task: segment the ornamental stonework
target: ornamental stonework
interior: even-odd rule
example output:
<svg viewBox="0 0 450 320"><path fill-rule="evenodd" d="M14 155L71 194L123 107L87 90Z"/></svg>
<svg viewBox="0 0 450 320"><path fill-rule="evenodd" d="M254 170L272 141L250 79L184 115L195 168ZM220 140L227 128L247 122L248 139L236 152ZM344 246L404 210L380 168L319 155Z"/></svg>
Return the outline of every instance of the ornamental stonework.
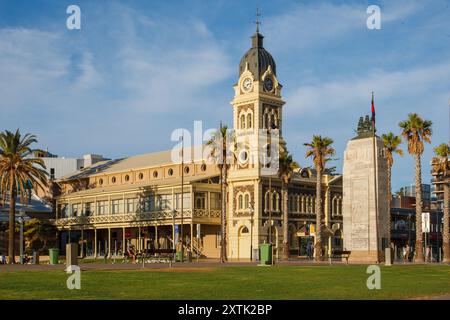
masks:
<svg viewBox="0 0 450 320"><path fill-rule="evenodd" d="M249 198L250 203L255 203L254 198L254 186L252 185L246 185L244 186L238 186L234 187L233 212L237 212L237 206L238 198L238 194L241 193L245 194L247 191L250 195L250 200Z"/></svg>

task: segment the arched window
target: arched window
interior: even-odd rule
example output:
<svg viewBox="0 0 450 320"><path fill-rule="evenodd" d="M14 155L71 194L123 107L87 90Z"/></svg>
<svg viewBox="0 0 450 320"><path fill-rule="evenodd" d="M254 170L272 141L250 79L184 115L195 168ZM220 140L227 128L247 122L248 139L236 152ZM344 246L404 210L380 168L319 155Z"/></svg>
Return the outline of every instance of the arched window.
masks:
<svg viewBox="0 0 450 320"><path fill-rule="evenodd" d="M271 129L273 126L276 126L276 121L275 123L276 119L275 121L275 116L276 115L272 114L270 116L270 123L269 125Z"/></svg>
<svg viewBox="0 0 450 320"><path fill-rule="evenodd" d="M246 126L245 121L246 121L245 116L243 113L241 116L241 126L240 124L241 129L245 129Z"/></svg>
<svg viewBox="0 0 450 320"><path fill-rule="evenodd" d="M252 128L252 114L250 113L248 114L247 115L247 128Z"/></svg>
<svg viewBox="0 0 450 320"><path fill-rule="evenodd" d="M242 210L243 208L243 197L241 193L238 197L238 209Z"/></svg>
<svg viewBox="0 0 450 320"><path fill-rule="evenodd" d="M265 129L269 129L269 117L268 113L264 113L264 127Z"/></svg>
<svg viewBox="0 0 450 320"><path fill-rule="evenodd" d="M272 210L276 212L279 211L279 194L276 192L274 192L272 198Z"/></svg>
<svg viewBox="0 0 450 320"><path fill-rule="evenodd" d="M245 194L244 201L244 209L248 209L249 207L249 194Z"/></svg>
<svg viewBox="0 0 450 320"><path fill-rule="evenodd" d="M270 202L270 198L269 191L267 191L265 195L265 203L264 205L265 211L269 211Z"/></svg>

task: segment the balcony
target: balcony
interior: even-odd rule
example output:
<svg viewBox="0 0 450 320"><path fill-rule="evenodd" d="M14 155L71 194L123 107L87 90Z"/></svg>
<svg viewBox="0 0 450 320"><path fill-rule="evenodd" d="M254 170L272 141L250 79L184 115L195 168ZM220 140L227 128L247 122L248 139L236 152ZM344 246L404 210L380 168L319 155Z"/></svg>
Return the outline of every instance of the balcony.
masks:
<svg viewBox="0 0 450 320"><path fill-rule="evenodd" d="M139 213L113 214L85 216L83 215L75 217L61 218L55 220L56 226L61 227L76 225L108 223L137 223L147 221L164 220L181 219L181 211L174 211L168 210L166 211L159 211ZM208 218L216 220L220 217L222 211L219 210L194 209L194 218ZM192 209L183 210L183 218L192 218Z"/></svg>

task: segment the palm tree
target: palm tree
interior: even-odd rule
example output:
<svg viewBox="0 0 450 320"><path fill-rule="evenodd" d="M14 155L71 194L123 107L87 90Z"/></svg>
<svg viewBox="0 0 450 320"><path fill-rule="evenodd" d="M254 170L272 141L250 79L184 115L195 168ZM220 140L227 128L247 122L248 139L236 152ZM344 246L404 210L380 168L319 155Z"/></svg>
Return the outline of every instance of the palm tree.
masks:
<svg viewBox="0 0 450 320"><path fill-rule="evenodd" d="M222 263L227 260L226 253L226 217L227 181L228 171L230 167L234 162L235 158L235 138L233 133L228 131L228 127L221 124L219 129L214 132L211 138L207 143L210 148L210 158L213 158L220 171L221 191L221 244L220 259Z"/></svg>
<svg viewBox="0 0 450 320"><path fill-rule="evenodd" d="M320 135L313 135L312 142L303 144L307 147L305 158L312 157L316 170L316 208L316 228L315 232L316 236L315 239L316 239L314 247L315 253L315 260L319 261L322 255L322 239L321 228L323 212L322 199L322 175L327 161L331 160L331 156L335 155L335 149L331 145L333 144L333 140L328 137L323 137Z"/></svg>
<svg viewBox="0 0 450 320"><path fill-rule="evenodd" d="M280 177L282 185L282 199L283 221L283 259L288 260L289 256L288 218L288 192L287 187L292 177L294 169L298 168L299 166L292 158L292 157L287 150L281 152L279 158L279 165L278 176Z"/></svg>
<svg viewBox="0 0 450 320"><path fill-rule="evenodd" d="M16 196L19 195L22 203L28 197L27 186L44 189L47 184L47 181L44 163L42 159L32 157L33 153L37 151L30 148L31 144L36 143L37 139L34 135L28 134L22 136L18 128L15 133L8 131L0 132L0 188L2 191L2 198L6 199L7 194L9 194L9 238L8 259L10 264L14 263L14 240Z"/></svg>
<svg viewBox="0 0 450 320"><path fill-rule="evenodd" d="M421 223L422 219L422 209L423 205L422 196L421 158L424 151L424 142L431 143L432 128L431 130L432 121L422 119L417 113L410 113L407 120L399 122L399 125L402 130L402 135L407 143L408 149L408 153L414 156L415 160L415 182L416 204L416 233L415 258L419 261L424 261L422 234L422 227Z"/></svg>
<svg viewBox="0 0 450 320"><path fill-rule="evenodd" d="M386 134L382 134L381 138L382 138L388 166L387 167L387 187L388 209L388 242L390 245L391 241L390 235L391 231L390 204L392 199L391 180L392 167L394 163L394 154L399 154L397 155L403 156L403 150L399 148L402 141L400 136L395 135L391 132Z"/></svg>
<svg viewBox="0 0 450 320"><path fill-rule="evenodd" d="M449 215L450 207L449 209L450 193L449 191L450 187L450 159L449 161L450 153L450 145L443 143L434 149L434 151L437 157L433 158L432 162L433 168L433 173L436 177L438 179L443 182L444 195L443 198L444 207L443 214L443 249L443 262L450 262L449 225Z"/></svg>

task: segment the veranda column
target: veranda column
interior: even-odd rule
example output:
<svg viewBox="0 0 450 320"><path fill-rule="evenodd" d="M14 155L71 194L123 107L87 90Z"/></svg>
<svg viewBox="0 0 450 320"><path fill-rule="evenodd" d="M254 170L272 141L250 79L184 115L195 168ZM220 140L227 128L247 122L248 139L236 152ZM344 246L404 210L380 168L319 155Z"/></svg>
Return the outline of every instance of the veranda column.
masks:
<svg viewBox="0 0 450 320"><path fill-rule="evenodd" d="M124 255L127 249L126 247L126 243L124 242L126 242L125 233L125 227L122 227L122 255Z"/></svg>
<svg viewBox="0 0 450 320"><path fill-rule="evenodd" d="M95 227L94 232L94 258L97 258L97 230Z"/></svg>
<svg viewBox="0 0 450 320"><path fill-rule="evenodd" d="M108 228L108 236L107 247L108 245L107 252L105 249L105 255L108 257L112 256L111 255L111 244L110 246L111 240L111 228Z"/></svg>
<svg viewBox="0 0 450 320"><path fill-rule="evenodd" d="M154 245L156 249L159 249L159 245L158 230L158 226L159 225L155 224L155 241Z"/></svg>
<svg viewBox="0 0 450 320"><path fill-rule="evenodd" d="M80 253L81 257L84 257L84 230L82 226L81 231L81 248Z"/></svg>
<svg viewBox="0 0 450 320"><path fill-rule="evenodd" d="M141 249L141 227L138 227L138 240L137 251L140 251Z"/></svg>

